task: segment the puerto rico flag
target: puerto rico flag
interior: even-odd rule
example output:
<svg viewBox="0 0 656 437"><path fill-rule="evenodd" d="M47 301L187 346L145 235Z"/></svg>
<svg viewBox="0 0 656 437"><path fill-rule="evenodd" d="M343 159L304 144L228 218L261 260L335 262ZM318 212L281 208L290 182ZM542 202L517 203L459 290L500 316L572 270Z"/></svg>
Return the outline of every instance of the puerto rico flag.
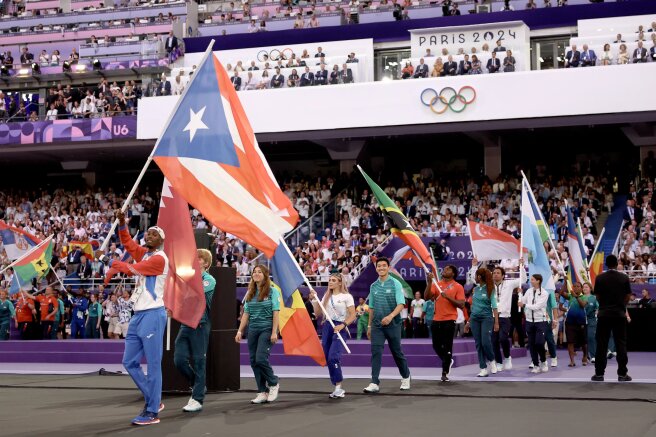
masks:
<svg viewBox="0 0 656 437"><path fill-rule="evenodd" d="M228 75L221 64L211 51L211 44L188 86L180 99L153 152L153 158L173 187L185 200L204 215L212 224L263 251L268 258L272 258L281 241L281 236L292 229L298 221L298 215L291 202L280 189L259 147L252 129Z"/></svg>
<svg viewBox="0 0 656 437"><path fill-rule="evenodd" d="M519 259L520 255L520 242L511 235L496 228L467 220L467 224L470 235L473 253L476 258L480 261L511 259Z"/></svg>
<svg viewBox="0 0 656 437"><path fill-rule="evenodd" d="M38 245L41 241L34 236L22 230L12 226L7 225L4 221L0 220L0 235L5 250L9 259L13 261L20 258L26 254L29 250Z"/></svg>

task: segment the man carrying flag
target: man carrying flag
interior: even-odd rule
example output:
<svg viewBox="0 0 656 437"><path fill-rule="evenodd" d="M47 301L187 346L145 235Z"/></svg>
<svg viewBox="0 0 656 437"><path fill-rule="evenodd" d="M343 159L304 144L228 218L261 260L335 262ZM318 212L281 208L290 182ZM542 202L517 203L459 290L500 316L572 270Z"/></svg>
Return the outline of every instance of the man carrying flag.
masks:
<svg viewBox="0 0 656 437"><path fill-rule="evenodd" d="M424 294L426 301L435 301L435 307L433 321L431 325L431 333L433 348L440 359L442 363L442 373L441 380L444 382L450 381L448 377L453 363L452 355L453 341L455 330L455 324L458 316L457 309L463 309L465 304L465 295L463 286L455 281L457 274L457 268L452 265L447 265L442 272L442 278L438 284L440 292L434 293L432 284L433 278L433 274L429 272L426 277L427 282Z"/></svg>
<svg viewBox="0 0 656 437"><path fill-rule="evenodd" d="M122 244L136 262L135 264L130 264L114 259L110 261L108 256L103 254L98 259L117 271L132 276L138 276L136 288L131 300L134 304L134 315L130 321L126 338L123 365L143 394L146 402L143 411L132 420L133 425L149 425L159 423L158 413L165 407L161 402L162 378L161 363L163 351L163 338L167 317L163 300L165 283L168 272L168 258L161 249L165 236L164 231L156 226L149 228L145 237L146 247L142 247L132 240L126 226L125 213L119 210L115 213L119 223L119 236ZM146 377L141 367L141 359L145 356L148 368Z"/></svg>

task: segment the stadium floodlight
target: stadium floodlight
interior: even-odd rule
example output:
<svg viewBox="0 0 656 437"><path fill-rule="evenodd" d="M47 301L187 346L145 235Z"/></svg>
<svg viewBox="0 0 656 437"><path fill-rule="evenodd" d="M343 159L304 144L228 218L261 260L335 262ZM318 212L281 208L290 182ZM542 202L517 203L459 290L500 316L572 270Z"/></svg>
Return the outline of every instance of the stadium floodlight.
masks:
<svg viewBox="0 0 656 437"><path fill-rule="evenodd" d="M0 67L0 75L5 76L9 76L9 68L7 65L3 65L1 66Z"/></svg>
<svg viewBox="0 0 656 437"><path fill-rule="evenodd" d="M102 65L100 61L96 58L97 59L94 59L92 63L94 71L95 70L100 70L102 69Z"/></svg>
<svg viewBox="0 0 656 437"><path fill-rule="evenodd" d="M71 70L71 64L68 60L64 60L66 61L63 61L62 66L63 71L68 72L72 71Z"/></svg>
<svg viewBox="0 0 656 437"><path fill-rule="evenodd" d="M32 74L40 74L40 66L38 63L34 62L31 63Z"/></svg>

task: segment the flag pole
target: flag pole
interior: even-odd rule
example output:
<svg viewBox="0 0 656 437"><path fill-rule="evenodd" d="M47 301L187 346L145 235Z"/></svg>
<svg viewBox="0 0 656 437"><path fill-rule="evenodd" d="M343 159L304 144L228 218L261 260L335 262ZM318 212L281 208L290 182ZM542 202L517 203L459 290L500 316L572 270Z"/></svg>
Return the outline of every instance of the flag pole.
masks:
<svg viewBox="0 0 656 437"><path fill-rule="evenodd" d="M601 242L603 235L604 237L605 231L605 227L603 227L601 232L599 236L596 244L591 257L590 259L593 260L597 252Z"/></svg>
<svg viewBox="0 0 656 437"><path fill-rule="evenodd" d="M50 268L55 275L58 281L62 288L62 291L65 291L65 286L63 282L59 276L57 274L54 268L50 262L48 264Z"/></svg>
<svg viewBox="0 0 656 437"><path fill-rule="evenodd" d="M1 270L0 269L0 274L4 273L8 269L13 267L18 263L41 247L46 243L50 242L52 239L53 235L52 235L47 238L24 254L24 255L19 258L15 260L10 264Z"/></svg>
<svg viewBox="0 0 656 437"><path fill-rule="evenodd" d="M122 205L121 211L125 213L135 193L137 188L151 163L160 141L161 135L157 141L145 163L130 192ZM182 94L176 103L167 120L163 126L167 127L171 121L191 85L197 76L198 75L193 75L191 79L185 88ZM118 225L118 218L113 223L107 236L99 250L103 252L106 250L113 235ZM199 64L199 69L203 64L212 52L213 45L216 40L212 39L209 44Z"/></svg>
<svg viewBox="0 0 656 437"><path fill-rule="evenodd" d="M171 330L171 317L169 316L167 316L166 339L166 350L169 351L170 351Z"/></svg>
<svg viewBox="0 0 656 437"><path fill-rule="evenodd" d="M471 223L472 223L470 219L467 219L467 227L470 244L472 248L472 253L475 259L476 258L477 258L474 252L474 248L472 236L472 228ZM431 255L432 253L432 248L431 250Z"/></svg>
<svg viewBox="0 0 656 437"><path fill-rule="evenodd" d="M580 217L577 220L577 229L579 236L581 245L584 246ZM589 274L589 265L587 259L587 257L584 257L583 259L586 270Z"/></svg>
<svg viewBox="0 0 656 437"><path fill-rule="evenodd" d="M301 274L303 278L304 282L310 290L316 292L314 288L310 283L308 279L300 267L297 262L293 261L295 266ZM335 325L331 319L327 314L325 307L323 306L322 299L317 299L320 307L324 315L324 319L329 322L332 327L335 328ZM343 338L341 333L337 333L339 339L345 349L347 353L351 354L351 352ZM280 242L288 253L293 260L294 258L283 237L281 237ZM348 329L348 327L345 328Z"/></svg>

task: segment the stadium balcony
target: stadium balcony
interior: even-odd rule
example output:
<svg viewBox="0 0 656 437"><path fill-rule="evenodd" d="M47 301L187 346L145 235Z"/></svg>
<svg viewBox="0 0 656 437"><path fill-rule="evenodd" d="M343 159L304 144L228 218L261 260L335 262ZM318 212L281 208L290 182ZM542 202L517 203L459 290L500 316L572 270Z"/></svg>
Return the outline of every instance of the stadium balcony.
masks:
<svg viewBox="0 0 656 437"><path fill-rule="evenodd" d="M435 0L416 0L398 3L404 9L396 11L392 2L388 0L361 2L355 11L349 5L349 1L338 0L334 2L319 3L303 1L294 6L282 7L276 3L261 1L249 2L246 9L240 4L235 8L228 6L234 2L210 3L199 9L199 19L201 23L198 32L200 36L217 35L231 35L264 31L296 30L316 25L321 28L342 25L358 25L435 18L457 19L463 16L486 16L491 13L490 20L505 21L500 15L521 11L535 12L527 6L528 0L451 1L451 8ZM567 6L593 6L589 0L548 0L548 2L538 1L533 2L536 10L556 9L563 3ZM311 25L309 21L314 14L320 23ZM296 18L300 15L304 22L300 25ZM251 20L257 23L255 28L250 26Z"/></svg>
<svg viewBox="0 0 656 437"><path fill-rule="evenodd" d="M184 1L179 0L163 4L147 4L131 7L101 7L90 9L72 9L66 12L60 7L60 2L47 1L27 2L26 13L19 15L4 15L0 21L0 30L4 33L24 33L39 27L43 27L43 31L54 30L59 31L66 28L84 28L96 23L129 20L165 21L169 19L169 14L175 17L185 16L187 9ZM91 2L99 4L101 2Z"/></svg>
<svg viewBox="0 0 656 437"><path fill-rule="evenodd" d="M616 50L606 66L599 50L593 67L585 68L566 59L570 38L556 35L560 44L541 44L539 35L544 35L544 30L534 31L522 21L505 21L500 23L410 29L411 37L397 42L393 49L376 49L376 39L327 40L235 49L218 37L216 54L231 78L240 66L240 98L260 141L292 140L301 135L319 140L348 137L379 136L403 133L432 133L501 128L567 126L608 122L623 123L653 122L656 111L656 93L645 82L656 73L656 49L650 39L645 58L639 60L631 50L628 65L618 65ZM633 40L640 25L647 31L656 18L653 14L612 17L574 21L579 31L572 41L614 40L618 28ZM291 69L296 68L300 77L303 67L297 61L305 61L315 76L320 64L319 52L325 54L324 61L329 73L336 64L340 71L345 64L352 72L353 84L339 80L325 86L301 86L287 82ZM155 121L166 119L177 99L173 97L143 98L138 133L140 139L158 138L161 126ZM202 53L189 53L189 46L199 48L206 38L186 39L185 69L174 69L169 81L176 80L181 71L183 81L200 61ZM280 106L281 101L289 108L301 108L318 101L330 117L317 117L316 111L293 111L294 117L273 117L270 110ZM475 49L481 61L480 74L459 74L464 52L473 57ZM450 55L458 66L458 72L430 77L434 65L440 57L444 66ZM497 43L500 68L496 73L487 64ZM270 81L277 65L282 65L283 84L279 86ZM506 69L503 64L510 49L515 59L514 68ZM417 77L417 66L422 60L428 67L422 77ZM603 99L572 98L573 91L579 96L606 95ZM405 62L414 64L414 73L405 75ZM348 62L346 54L354 54L359 62ZM646 2L628 2L623 5L645 6ZM616 14L618 4L608 4ZM656 13L656 2L648 7ZM486 143L494 144L494 139L482 139ZM262 79L263 71L268 71L268 78ZM605 93L610 86L615 92ZM255 86L245 87L252 80ZM549 45L554 52L546 53ZM633 51L636 42L629 44ZM589 7L579 6L579 11Z"/></svg>

